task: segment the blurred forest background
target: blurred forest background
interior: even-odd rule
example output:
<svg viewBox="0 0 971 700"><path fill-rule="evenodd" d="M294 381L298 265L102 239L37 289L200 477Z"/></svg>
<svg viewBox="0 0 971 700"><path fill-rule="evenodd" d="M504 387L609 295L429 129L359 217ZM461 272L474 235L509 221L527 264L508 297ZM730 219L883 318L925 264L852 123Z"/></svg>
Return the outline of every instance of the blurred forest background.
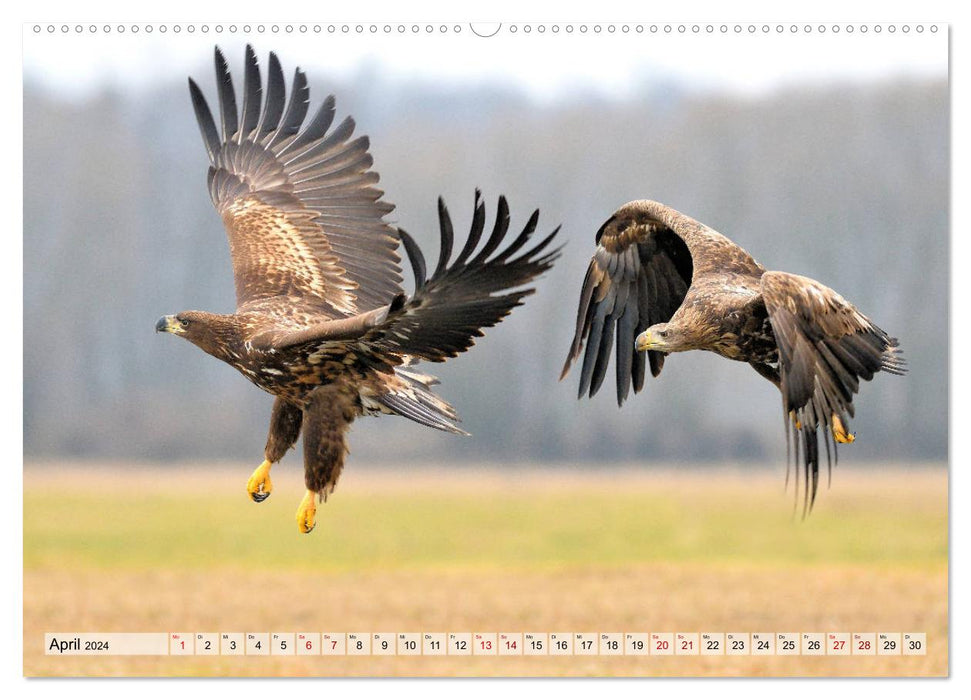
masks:
<svg viewBox="0 0 971 700"><path fill-rule="evenodd" d="M368 134L386 200L398 205L390 220L413 234L433 261L439 252L435 197L444 195L459 233L467 232L475 187L482 188L491 218L499 194L508 196L515 228L539 207L541 232L563 223L564 255L523 306L458 360L425 368L443 379L439 392L456 406L471 439L441 434L400 418L362 419L349 439L355 462L575 461L596 464L624 461L785 460L780 394L747 366L701 352L672 356L661 375L618 410L611 375L595 400L576 401L577 373L556 382L573 332L577 298L597 228L618 205L635 198L655 198L703 221L749 250L765 266L810 276L834 288L900 340L911 372L903 378L880 374L857 398L857 442L842 453L853 461L943 459L947 455L948 357L949 96L947 80L905 79L781 88L755 97L689 90L646 74L634 97L614 98L586 90L539 101L502 83L450 84L388 78L371 67L346 78L310 71L312 108L330 92L337 96L338 118L353 114L360 134ZM179 339L153 333L158 316L186 309L231 312L235 301L226 239L205 187L207 161L182 74L166 85L66 99L27 79L24 88L24 441L26 458L159 459L224 458L259 461L272 400L230 368ZM194 75L215 105L211 63L201 58ZM280 55L289 81L297 56ZM241 81L240 55L229 57L238 86Z"/></svg>

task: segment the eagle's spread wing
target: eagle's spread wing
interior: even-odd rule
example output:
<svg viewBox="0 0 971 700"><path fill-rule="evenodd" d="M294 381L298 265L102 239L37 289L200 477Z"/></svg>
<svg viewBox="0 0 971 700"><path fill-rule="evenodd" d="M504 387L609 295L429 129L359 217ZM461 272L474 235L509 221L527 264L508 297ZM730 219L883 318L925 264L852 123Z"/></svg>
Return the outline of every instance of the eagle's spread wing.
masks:
<svg viewBox="0 0 971 700"><path fill-rule="evenodd" d="M488 240L473 257L485 227L485 208L476 190L473 220L469 237L458 256L450 262L454 237L451 219L443 201L438 199L441 247L436 269L427 280L424 256L414 241L404 230L400 233L415 276L415 293L411 298L392 306L386 320L368 333L366 340L376 348L400 356L440 362L467 350L483 333L481 329L496 325L534 289L517 289L549 269L559 254L559 249L546 251L559 227L532 247L516 255L528 243L536 229L539 212L535 211L520 234L500 252L496 252L508 232L510 220L508 206L504 197L500 197L496 221Z"/></svg>
<svg viewBox="0 0 971 700"><path fill-rule="evenodd" d="M562 380L587 343L582 365L578 395L595 395L602 385L613 347L616 328L617 354L616 379L618 405L627 398L632 380L635 393L643 388L647 360L653 376L660 374L665 356L660 352L634 353L634 338L651 325L669 321L684 299L692 281L700 275L718 271L760 272L761 268L745 251L717 232L667 206L648 200L637 200L621 207L605 222L596 235L597 247L586 274L581 291L575 335L561 374Z"/></svg>
<svg viewBox="0 0 971 700"><path fill-rule="evenodd" d="M531 238L536 229L539 211L535 211L518 237L500 252L496 252L508 232L510 221L508 205L504 197L500 197L496 222L491 234L479 252L472 257L484 230L486 212L477 189L471 232L460 254L450 262L454 240L453 226L445 203L439 199L441 249L435 272L428 278L424 255L408 233L399 231L415 276L415 293L410 298L403 293L396 295L390 304L348 318L325 321L298 330L272 329L253 337L253 344L277 350L288 349L300 355L327 354L353 345L366 350L376 364L401 364L411 359L442 362L470 348L486 328L497 324L536 289L521 287L548 270L559 255L559 249L547 251L548 245L559 231L559 227L534 246L515 257Z"/></svg>
<svg viewBox="0 0 971 700"><path fill-rule="evenodd" d="M783 272L769 271L761 277L761 291L779 350L779 374L788 439L791 435L798 460L801 442L802 462L805 468L807 498L814 499L818 480L819 461L817 427L822 428L829 463L831 445L834 459L837 444L832 440L831 423L836 415L844 425L854 415L853 398L858 391L860 379L869 380L880 370L896 374L904 373L904 363L898 354L898 341L879 328L836 292L811 279Z"/></svg>
<svg viewBox="0 0 971 700"><path fill-rule="evenodd" d="M583 281L578 309L575 335L560 377L565 376L587 342L581 372L578 394L581 398L588 390L591 397L598 392L606 375L616 328L617 344L616 378L618 405L627 398L632 378L635 392L643 388L646 361L649 357L652 376L658 376L663 365L664 355L658 352L634 353L634 338L652 324L669 320L684 298L691 279L691 257L683 242L661 224L638 226L633 232L607 223L598 234L598 244Z"/></svg>
<svg viewBox="0 0 971 700"><path fill-rule="evenodd" d="M380 178L371 168L367 136L350 140L355 124L350 116L330 131L335 112L333 97L328 97L311 120L304 125L309 105L309 91L304 73L297 68L287 103L284 75L277 57L271 52L265 99L254 49L247 45L242 106L238 113L235 93L225 59L218 48L214 51L220 108L221 135L200 89L190 78L189 85L195 112L211 162L208 179L210 194L227 230L233 264L237 306L279 296L296 297L326 315L352 315L386 305L401 291L397 232L382 219L394 206L379 200L383 193L373 186Z"/></svg>

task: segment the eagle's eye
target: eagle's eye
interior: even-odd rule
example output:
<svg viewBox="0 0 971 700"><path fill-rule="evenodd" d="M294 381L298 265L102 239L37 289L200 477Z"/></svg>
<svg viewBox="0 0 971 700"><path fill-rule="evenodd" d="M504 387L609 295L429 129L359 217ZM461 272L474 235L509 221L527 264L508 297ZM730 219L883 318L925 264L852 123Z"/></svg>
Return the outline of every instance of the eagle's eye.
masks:
<svg viewBox="0 0 971 700"><path fill-rule="evenodd" d="M188 327L189 323L190 323L188 319L180 319L180 324L181 322L182 327Z"/></svg>
<svg viewBox="0 0 971 700"><path fill-rule="evenodd" d="M666 338L668 335L668 331L666 330L659 330L657 334L658 334L658 337L662 338Z"/></svg>

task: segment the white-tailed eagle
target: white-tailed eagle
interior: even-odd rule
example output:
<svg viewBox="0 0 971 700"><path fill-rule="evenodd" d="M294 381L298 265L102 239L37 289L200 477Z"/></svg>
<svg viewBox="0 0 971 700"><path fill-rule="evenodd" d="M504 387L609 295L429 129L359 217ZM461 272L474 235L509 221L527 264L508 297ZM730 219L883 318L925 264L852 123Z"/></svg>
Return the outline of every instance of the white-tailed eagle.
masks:
<svg viewBox="0 0 971 700"><path fill-rule="evenodd" d="M746 362L781 390L787 443L804 470L805 508L811 508L817 490L820 459L817 430L822 429L828 466L836 459L837 443L853 442L847 420L854 415L853 399L863 380L870 380L878 370L901 375L905 370L897 342L840 295L814 280L785 272L764 270L746 251L716 231L671 208L654 201L637 200L620 207L596 233L596 250L582 285L575 334L560 379L565 376L586 345L580 373L579 396L596 394L603 382L616 336L616 384L618 405L624 404L632 384L636 393L643 388L647 369L657 377L669 353L704 349L734 360Z"/></svg>
<svg viewBox="0 0 971 700"><path fill-rule="evenodd" d="M287 101L283 71L272 52L264 91L255 52L247 46L241 105L237 101L226 61L217 47L214 59L220 108L218 125L199 87L189 79L191 98L209 157L208 190L228 236L236 293L236 311L227 315L191 310L160 318L155 330L176 334L237 369L257 386L276 396L263 461L250 478L246 489L254 501L263 501L271 492L270 470L303 434L306 493L296 515L302 533L314 528L317 501L332 493L345 461L347 430L360 415L396 414L444 431L460 433L454 409L431 391L436 379L413 368L418 361L442 362L470 348L485 328L496 324L534 290L521 287L549 269L559 252L548 248L557 230L533 243L539 212L534 212L517 238L507 242L510 218L507 202L501 196L492 232L479 249L486 222L485 207L476 191L471 231L460 253L452 259L453 227L444 202L438 201L441 248L436 267L428 277L423 255L411 237L383 219L394 207L381 199L367 137L351 138L355 123L349 116L333 128L334 98L329 96L308 121L309 92L304 72L296 70ZM409 297L403 292L398 244L402 244L415 276L415 293Z"/></svg>

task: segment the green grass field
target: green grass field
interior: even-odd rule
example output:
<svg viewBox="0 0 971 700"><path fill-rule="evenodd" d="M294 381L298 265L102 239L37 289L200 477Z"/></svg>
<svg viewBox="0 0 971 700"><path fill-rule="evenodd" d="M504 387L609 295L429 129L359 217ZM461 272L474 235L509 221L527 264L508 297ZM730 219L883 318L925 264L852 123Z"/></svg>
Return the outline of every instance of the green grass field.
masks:
<svg viewBox="0 0 971 700"><path fill-rule="evenodd" d="M380 470L348 469L310 536L298 534L293 515L302 493L302 477L292 460L275 469L273 497L260 505L249 502L244 492L248 466L181 465L174 469L29 465L24 476L24 662L26 675L765 675L941 675L947 673L947 476L943 468L837 470L831 490L822 487L814 514L804 520L793 512L793 494L783 492L784 468L750 473L725 469L580 471L575 469ZM925 657L790 658L776 657L402 658L53 658L42 653L44 631L927 631L929 653Z"/></svg>

